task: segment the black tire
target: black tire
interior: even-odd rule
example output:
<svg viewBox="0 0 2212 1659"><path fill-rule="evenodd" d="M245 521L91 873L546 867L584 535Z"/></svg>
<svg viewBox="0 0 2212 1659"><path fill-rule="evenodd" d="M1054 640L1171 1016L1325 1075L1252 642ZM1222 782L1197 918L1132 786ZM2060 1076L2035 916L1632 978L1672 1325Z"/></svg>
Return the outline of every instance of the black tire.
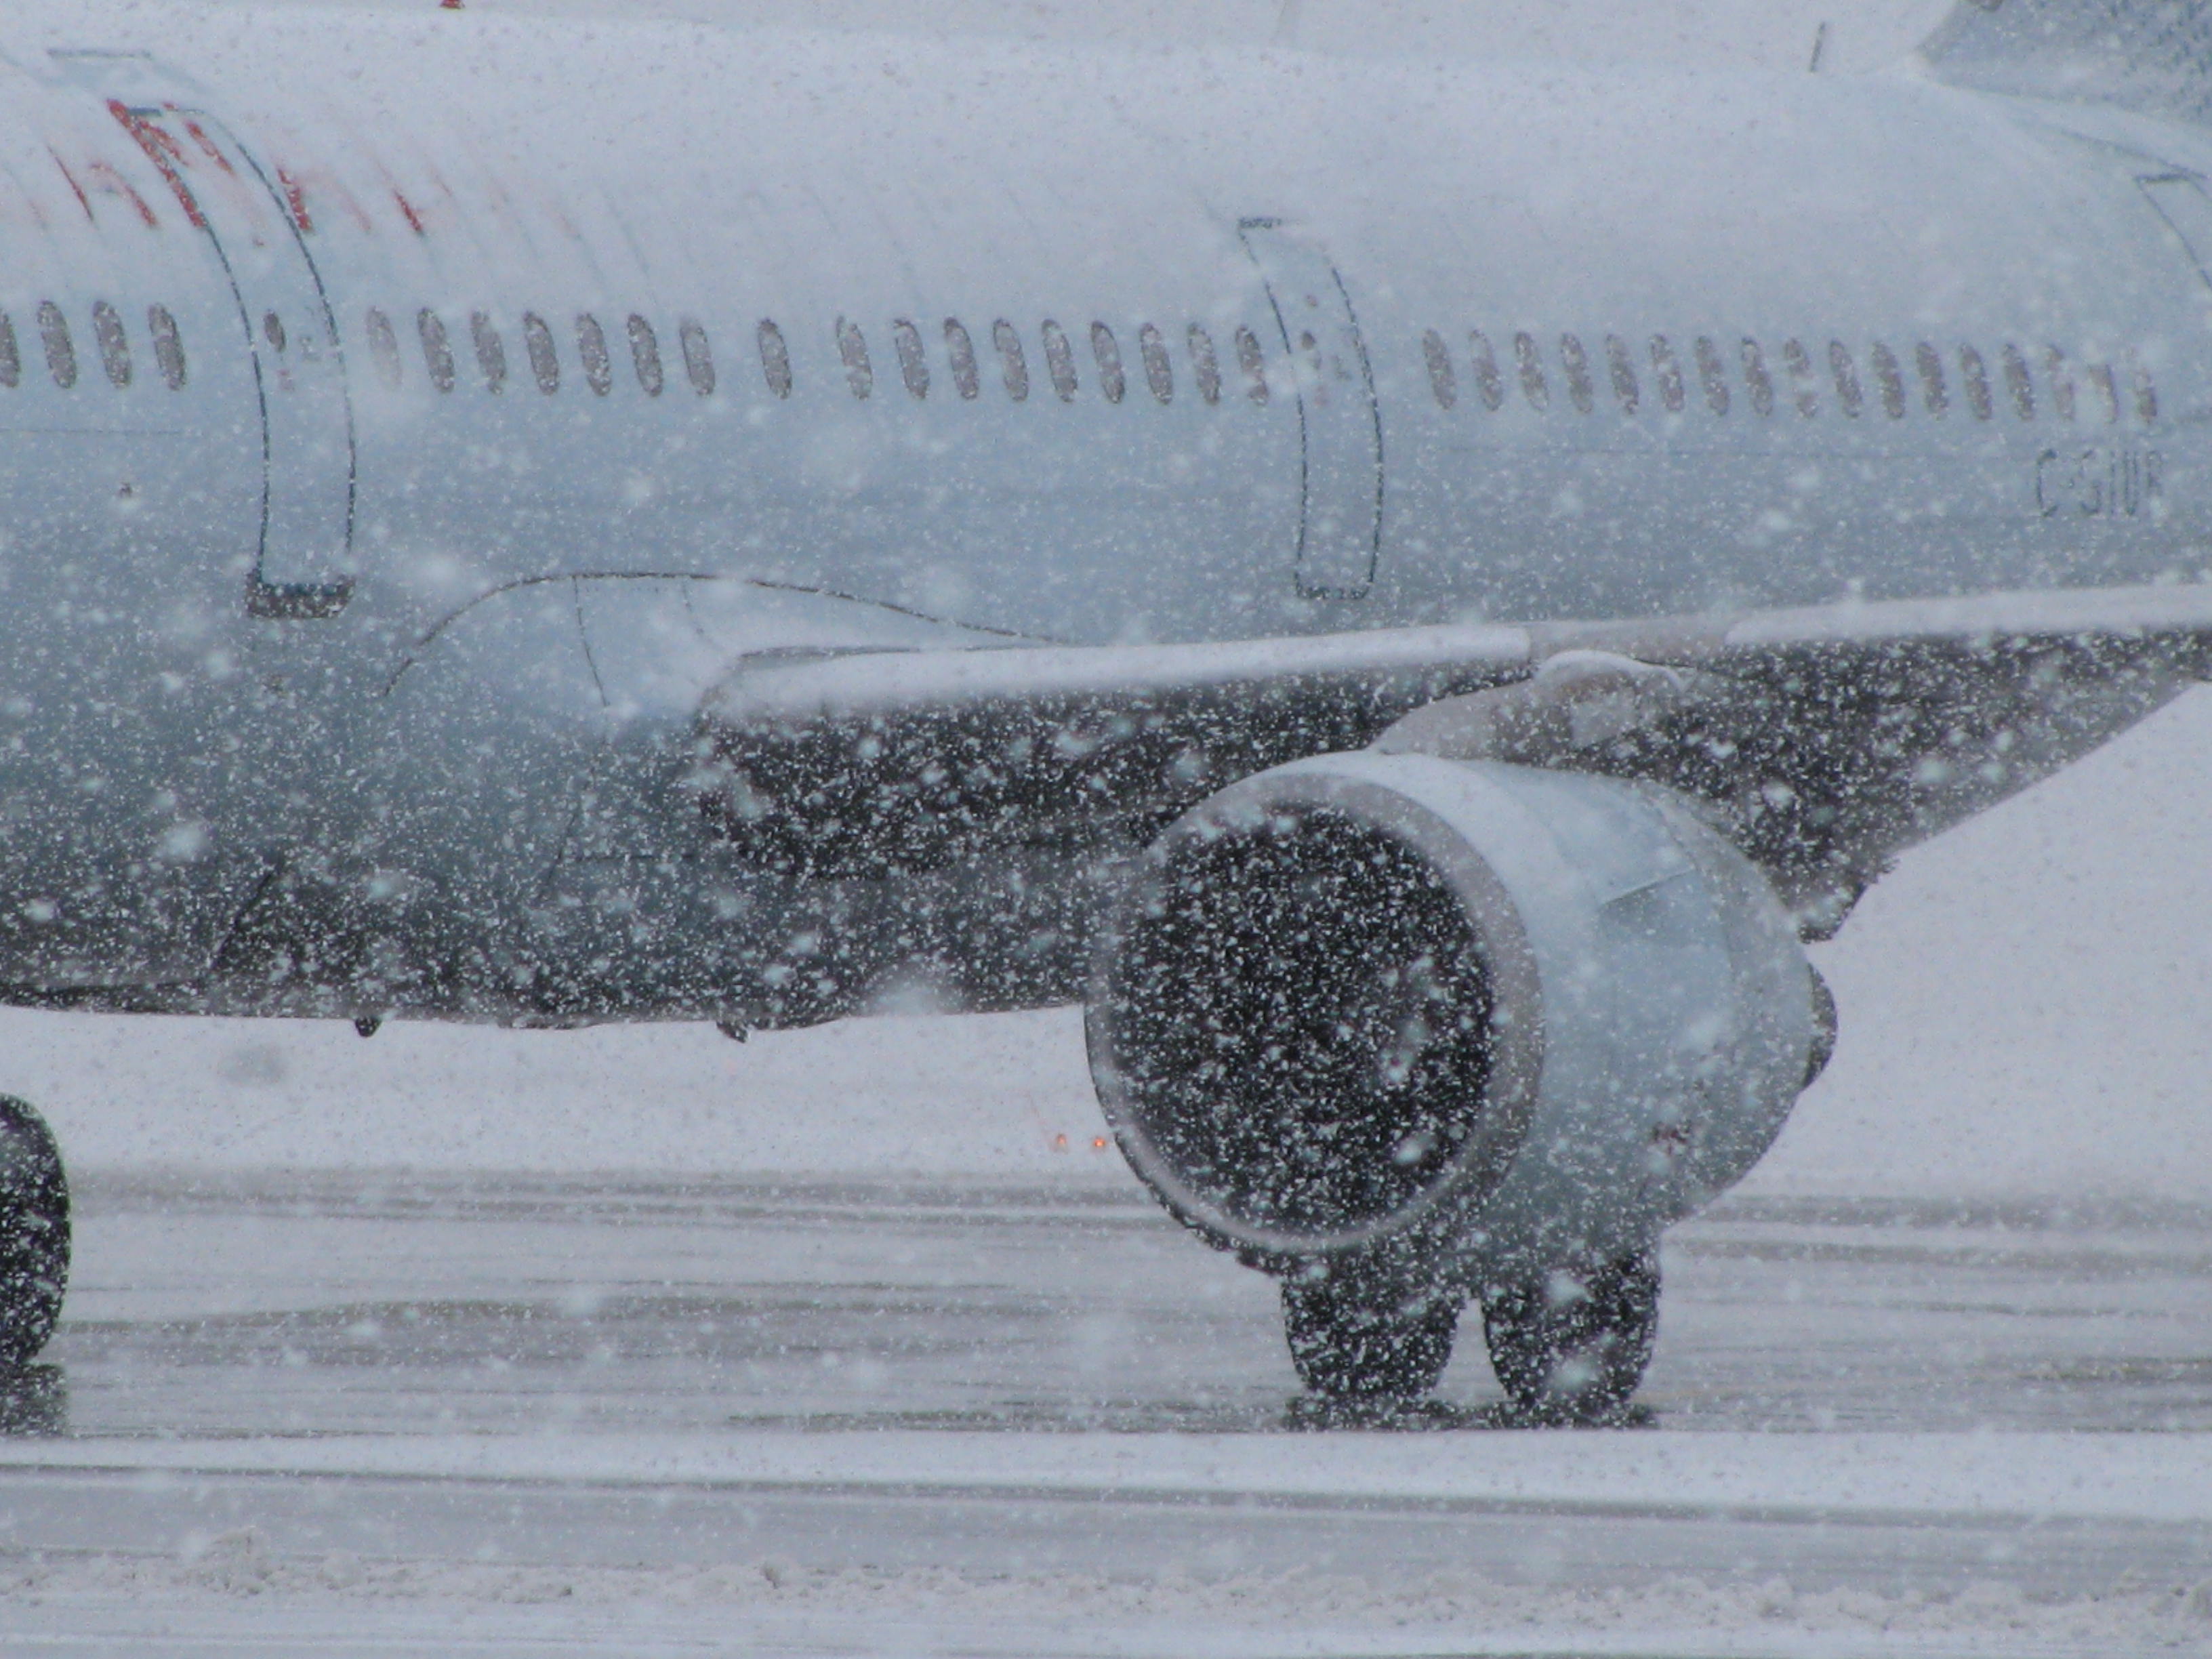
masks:
<svg viewBox="0 0 2212 1659"><path fill-rule="evenodd" d="M0 1370L21 1368L38 1355L53 1333L64 1298L70 1257L70 1200L63 1164L54 1137L37 1112L22 1101L0 1096Z"/></svg>
<svg viewBox="0 0 2212 1659"><path fill-rule="evenodd" d="M1485 1337L1498 1382L1517 1413L1535 1422L1569 1424L1601 1423L1619 1418L1644 1378L1656 1344L1661 1285L1656 1249L1609 1263L1582 1279L1558 1273L1540 1283L1498 1287L1484 1297Z"/></svg>
<svg viewBox="0 0 2212 1659"><path fill-rule="evenodd" d="M1293 1366L1309 1393L1332 1401L1407 1401L1423 1398L1434 1389L1450 1360L1461 1307L1458 1297L1441 1291L1410 1295L1338 1279L1313 1281L1287 1279L1283 1285L1285 1331Z"/></svg>

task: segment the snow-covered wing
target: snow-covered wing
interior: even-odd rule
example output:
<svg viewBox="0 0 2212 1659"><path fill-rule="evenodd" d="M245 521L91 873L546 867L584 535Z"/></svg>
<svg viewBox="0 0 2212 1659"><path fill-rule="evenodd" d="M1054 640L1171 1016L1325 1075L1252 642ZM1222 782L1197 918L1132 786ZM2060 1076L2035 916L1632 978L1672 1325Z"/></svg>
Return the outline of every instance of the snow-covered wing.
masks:
<svg viewBox="0 0 2212 1659"><path fill-rule="evenodd" d="M1592 742L1517 757L1656 777L1720 805L1794 900L1857 890L1897 849L2035 780L2156 708L2201 672L2212 640L2212 586L2013 592L1609 623L1445 626L1206 644L936 650L745 659L704 699L700 781L714 818L757 853L821 872L931 867L995 845L1048 839L1134 845L1176 813L1235 778L1307 754L1363 747L1415 709L1441 708L1532 679L1544 665L1581 652L1686 672L1688 694Z"/></svg>

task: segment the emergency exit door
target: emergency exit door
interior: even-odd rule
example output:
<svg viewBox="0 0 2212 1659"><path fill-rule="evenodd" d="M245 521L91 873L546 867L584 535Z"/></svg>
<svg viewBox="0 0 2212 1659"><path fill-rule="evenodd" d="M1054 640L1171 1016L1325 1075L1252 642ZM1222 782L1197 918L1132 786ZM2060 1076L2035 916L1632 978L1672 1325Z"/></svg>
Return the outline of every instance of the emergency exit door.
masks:
<svg viewBox="0 0 2212 1659"><path fill-rule="evenodd" d="M1297 590L1305 598L1358 599L1373 582L1380 550L1383 481L1381 422L1371 366L1346 288L1328 254L1269 219L1247 219L1239 224L1240 235L1266 286L1297 399L1300 441L1301 512L1293 567Z"/></svg>
<svg viewBox="0 0 2212 1659"><path fill-rule="evenodd" d="M202 111L167 103L134 105L112 100L108 106L160 171L191 223L210 239L236 298L259 406L263 456L261 508L246 602L250 611L262 617L308 618L332 616L343 608L353 590L352 541L356 477L353 419L339 338L321 281L297 220L270 173L219 120Z"/></svg>

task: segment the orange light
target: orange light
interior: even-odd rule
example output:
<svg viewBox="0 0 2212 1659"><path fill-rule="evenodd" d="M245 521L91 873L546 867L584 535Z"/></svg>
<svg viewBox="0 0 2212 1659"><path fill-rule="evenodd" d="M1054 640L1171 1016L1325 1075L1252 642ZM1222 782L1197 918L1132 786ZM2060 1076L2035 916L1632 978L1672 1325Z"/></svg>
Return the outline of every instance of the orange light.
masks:
<svg viewBox="0 0 2212 1659"><path fill-rule="evenodd" d="M1103 1151L1106 1149L1109 1144L1108 1138L1102 1135L1093 1137L1091 1145L1094 1151Z"/></svg>
<svg viewBox="0 0 2212 1659"><path fill-rule="evenodd" d="M1066 1152L1069 1148L1068 1136L1063 1132L1054 1136L1054 1147L1056 1152Z"/></svg>

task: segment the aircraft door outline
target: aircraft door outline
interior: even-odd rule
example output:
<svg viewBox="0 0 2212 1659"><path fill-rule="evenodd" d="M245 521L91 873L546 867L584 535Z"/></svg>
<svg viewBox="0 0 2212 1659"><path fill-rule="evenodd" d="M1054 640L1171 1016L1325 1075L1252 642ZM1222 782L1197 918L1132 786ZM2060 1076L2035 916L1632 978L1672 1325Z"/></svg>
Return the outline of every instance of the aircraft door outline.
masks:
<svg viewBox="0 0 2212 1659"><path fill-rule="evenodd" d="M1364 597L1371 586L1379 562L1383 495L1383 458L1381 414L1372 368L1352 300L1336 266L1325 252L1285 232L1277 218L1248 218L1239 222L1238 235L1260 274L1276 320L1297 398L1300 441L1300 512L1293 571L1297 592L1304 598L1350 599Z"/></svg>
<svg viewBox="0 0 2212 1659"><path fill-rule="evenodd" d="M262 428L263 488L254 563L246 582L246 610L257 617L328 618L343 610L354 591L351 556L357 488L356 432L343 349L323 280L283 193L247 145L206 111L167 103L131 106L111 98L107 106L160 172L194 228L206 234L234 294L247 340Z"/></svg>

